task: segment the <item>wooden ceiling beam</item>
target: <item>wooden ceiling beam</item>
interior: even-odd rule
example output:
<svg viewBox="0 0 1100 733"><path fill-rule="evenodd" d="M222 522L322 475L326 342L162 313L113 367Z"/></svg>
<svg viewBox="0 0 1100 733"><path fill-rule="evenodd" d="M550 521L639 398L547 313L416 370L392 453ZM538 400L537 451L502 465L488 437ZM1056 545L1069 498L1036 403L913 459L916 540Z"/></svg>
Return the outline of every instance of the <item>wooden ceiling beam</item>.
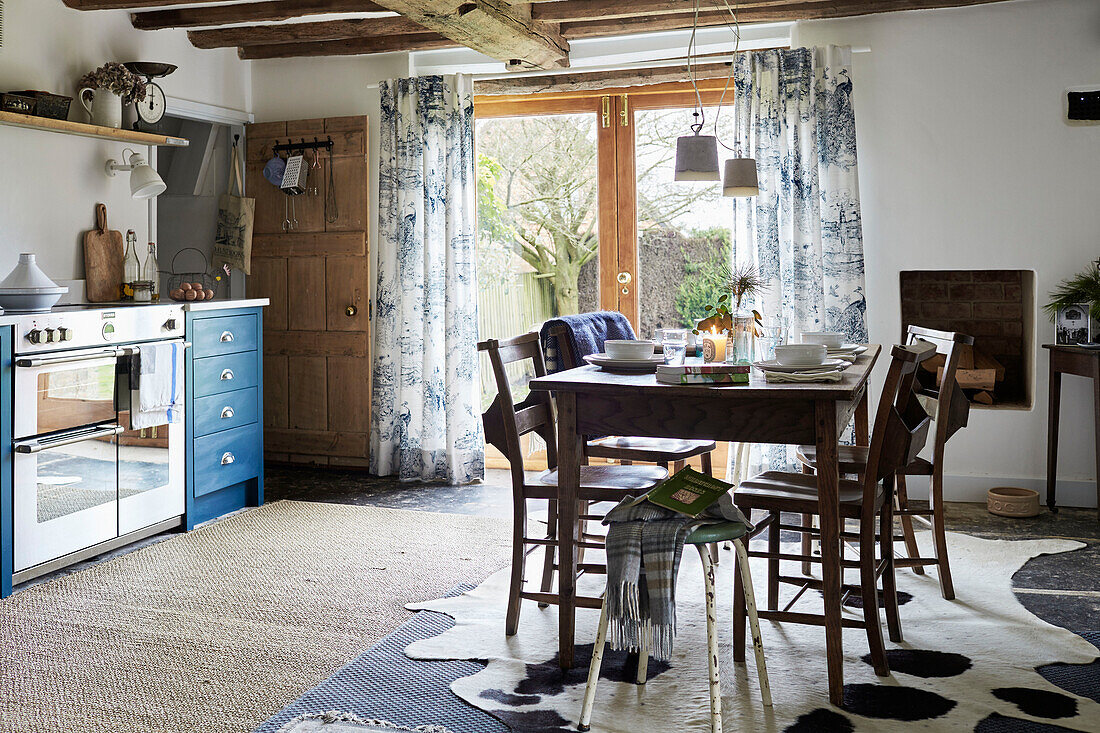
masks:
<svg viewBox="0 0 1100 733"><path fill-rule="evenodd" d="M329 41L290 43L281 43L245 46L238 48L238 56L242 59L262 59L373 54L397 51L423 50L458 47L457 43L436 33L425 33L413 35L355 38Z"/></svg>
<svg viewBox="0 0 1100 733"><path fill-rule="evenodd" d="M459 44L504 62L511 69L537 68L550 69L568 66L569 43L559 34L558 26L531 19L530 4L513 5L503 0L475 0L469 3L458 0L381 0L379 4L445 36Z"/></svg>
<svg viewBox="0 0 1100 733"><path fill-rule="evenodd" d="M556 2L540 3L532 7L532 18L549 22L574 22L637 16L692 13L693 9L693 0L636 0L625 2L621 0L560 0ZM739 15L742 10L806 3L819 3L832 2L836 0L740 0L736 2L729 0L729 7L735 9ZM700 13L717 11L728 13L722 0L700 0Z"/></svg>
<svg viewBox="0 0 1100 733"><path fill-rule="evenodd" d="M966 6L999 2L1004 0L831 0L827 2L816 2L812 0L799 0L790 4L738 10L737 17L741 24L849 17L885 12ZM595 21L564 23L560 25L562 35L567 39L625 35L638 33L692 28L694 13L681 13L664 15L625 17ZM698 27L720 26L733 23L729 13L725 10L698 13Z"/></svg>
<svg viewBox="0 0 1100 733"><path fill-rule="evenodd" d="M475 81L474 92L478 95L516 95L546 92L558 92L562 93L598 90L613 87L625 87L689 81L686 64L673 66L629 69L613 71L566 73ZM708 63L695 66L697 80L727 78L731 67L726 63Z"/></svg>
<svg viewBox="0 0 1100 733"><path fill-rule="evenodd" d="M397 16L381 18L352 19L273 25L241 26L188 31L188 36L195 47L204 49L286 43L327 41L358 38L370 38L384 36L398 36L421 35L428 32L424 27L404 17Z"/></svg>
<svg viewBox="0 0 1100 733"><path fill-rule="evenodd" d="M387 10L371 0L271 0L264 2L253 2L240 4L203 7L171 8L130 14L134 27L143 30L156 30L168 28L188 28L239 23L278 21L318 14L382 12Z"/></svg>
<svg viewBox="0 0 1100 733"><path fill-rule="evenodd" d="M225 0L63 0L64 4L71 8L79 10L98 10L131 9L173 6L188 4L225 2Z"/></svg>

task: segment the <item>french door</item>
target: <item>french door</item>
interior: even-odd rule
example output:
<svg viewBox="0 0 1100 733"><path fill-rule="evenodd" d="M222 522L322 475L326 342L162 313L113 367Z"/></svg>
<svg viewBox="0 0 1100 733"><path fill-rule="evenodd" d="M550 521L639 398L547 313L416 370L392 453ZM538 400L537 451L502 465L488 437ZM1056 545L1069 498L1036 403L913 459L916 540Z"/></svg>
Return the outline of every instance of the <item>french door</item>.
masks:
<svg viewBox="0 0 1100 733"><path fill-rule="evenodd" d="M506 338L530 330L548 317L598 309L618 310L626 315L641 337L651 337L655 328L685 326L700 317L708 298L717 297L720 275L731 245L732 202L720 196L720 183L686 183L673 181L676 136L688 134L697 98L690 84L666 84L587 92L477 97L475 106L478 167L479 309L480 338ZM714 134L715 116L721 142L732 146L733 117L731 89L723 97L724 79L699 82L705 116L703 134ZM482 369L485 406L497 392L491 369ZM520 398L528 373L512 373L513 391ZM716 115L719 99L727 105Z"/></svg>

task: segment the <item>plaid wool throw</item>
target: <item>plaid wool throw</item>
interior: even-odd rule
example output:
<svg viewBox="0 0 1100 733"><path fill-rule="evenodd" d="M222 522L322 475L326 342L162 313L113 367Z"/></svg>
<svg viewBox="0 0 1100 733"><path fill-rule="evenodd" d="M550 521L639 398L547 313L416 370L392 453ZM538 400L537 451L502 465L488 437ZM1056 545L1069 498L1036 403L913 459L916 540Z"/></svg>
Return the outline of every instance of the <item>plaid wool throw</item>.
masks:
<svg viewBox="0 0 1100 733"><path fill-rule="evenodd" d="M606 540L607 583L606 598L611 648L615 650L640 651L644 634L649 636L647 645L650 655L659 660L671 659L676 628L675 586L685 540L692 530L702 524L731 521L742 522L751 529L751 524L734 504L730 495L726 494L699 516L694 518L646 501L638 503L631 497L624 498L602 521L609 527Z"/></svg>

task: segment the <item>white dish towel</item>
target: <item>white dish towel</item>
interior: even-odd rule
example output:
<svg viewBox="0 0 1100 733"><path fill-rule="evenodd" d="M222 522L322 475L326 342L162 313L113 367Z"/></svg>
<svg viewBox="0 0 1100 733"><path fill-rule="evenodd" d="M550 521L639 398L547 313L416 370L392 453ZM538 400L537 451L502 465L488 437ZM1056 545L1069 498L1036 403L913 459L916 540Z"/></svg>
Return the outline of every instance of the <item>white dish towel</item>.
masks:
<svg viewBox="0 0 1100 733"><path fill-rule="evenodd" d="M137 381L136 400L132 399L131 412L131 428L138 429L179 422L183 414L182 404L184 383L183 356L184 349L181 343L160 343L139 346L138 363L139 372Z"/></svg>

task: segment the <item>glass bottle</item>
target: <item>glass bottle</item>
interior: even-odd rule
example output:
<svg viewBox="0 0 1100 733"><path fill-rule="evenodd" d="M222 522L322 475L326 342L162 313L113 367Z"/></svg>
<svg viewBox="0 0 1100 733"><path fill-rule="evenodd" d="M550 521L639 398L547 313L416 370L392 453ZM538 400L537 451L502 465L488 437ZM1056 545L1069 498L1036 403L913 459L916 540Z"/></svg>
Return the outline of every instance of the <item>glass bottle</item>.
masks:
<svg viewBox="0 0 1100 733"><path fill-rule="evenodd" d="M159 302L159 268L156 255L156 246L154 242L148 242L148 255L143 267L144 271L142 279L151 282L151 298L153 302Z"/></svg>
<svg viewBox="0 0 1100 733"><path fill-rule="evenodd" d="M134 295L134 284L141 278L141 266L137 256L136 247L136 235L133 229L127 231L126 240L126 249L123 262L124 268L122 290L122 300L131 300Z"/></svg>

